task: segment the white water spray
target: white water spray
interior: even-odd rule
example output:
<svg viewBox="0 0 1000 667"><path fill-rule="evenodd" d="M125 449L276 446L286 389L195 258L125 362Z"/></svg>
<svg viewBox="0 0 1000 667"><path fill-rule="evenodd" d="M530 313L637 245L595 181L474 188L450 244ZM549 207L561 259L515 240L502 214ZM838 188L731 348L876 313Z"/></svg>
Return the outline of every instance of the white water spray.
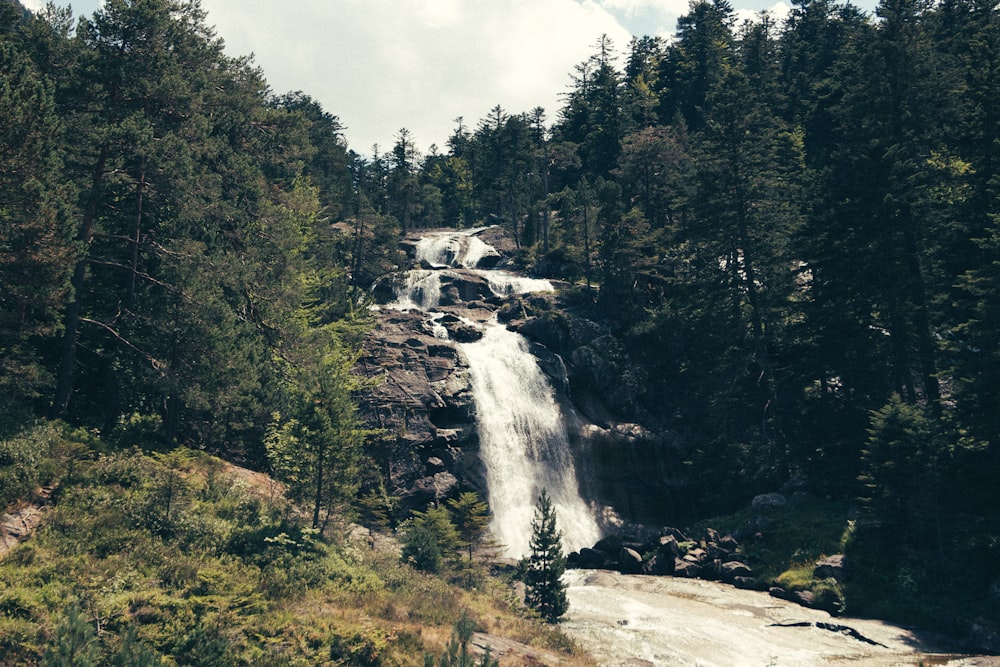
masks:
<svg viewBox="0 0 1000 667"><path fill-rule="evenodd" d="M493 513L491 529L497 539L504 544L507 556L517 558L529 554L530 527L539 493L544 487L551 498L557 514L557 526L563 531L563 548L569 550L593 545L601 536L593 511L581 498L563 417L550 385L523 337L494 322L488 325L482 340L461 345L470 367L480 438L480 453L486 466L490 508Z"/></svg>

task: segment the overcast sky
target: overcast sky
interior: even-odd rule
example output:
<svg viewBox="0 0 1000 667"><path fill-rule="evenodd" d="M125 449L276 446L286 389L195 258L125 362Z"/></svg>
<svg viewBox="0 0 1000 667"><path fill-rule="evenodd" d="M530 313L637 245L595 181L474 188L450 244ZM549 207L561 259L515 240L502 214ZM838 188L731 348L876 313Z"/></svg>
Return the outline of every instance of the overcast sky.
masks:
<svg viewBox="0 0 1000 667"><path fill-rule="evenodd" d="M341 118L350 148L369 155L373 144L390 150L400 128L407 127L423 152L435 143L442 151L459 115L472 128L497 104L512 114L543 107L550 121L555 119L575 65L589 58L600 35L607 34L623 54L632 35L673 35L677 18L687 11L688 0L290 0L202 0L202 7L232 56L252 54L276 93L300 90L320 102L326 111ZM765 8L783 16L789 5L777 0L730 0L743 17ZM77 0L71 4L76 15L89 15L96 11L100 0ZM39 8L46 0L20 0L30 8Z"/></svg>

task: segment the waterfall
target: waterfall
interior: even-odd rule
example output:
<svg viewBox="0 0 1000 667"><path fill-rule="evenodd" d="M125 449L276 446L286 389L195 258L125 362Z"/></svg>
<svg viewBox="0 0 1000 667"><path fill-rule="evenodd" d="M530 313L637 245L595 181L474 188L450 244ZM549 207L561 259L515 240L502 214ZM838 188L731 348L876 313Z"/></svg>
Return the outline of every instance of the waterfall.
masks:
<svg viewBox="0 0 1000 667"><path fill-rule="evenodd" d="M558 527L563 531L563 549L577 549L594 544L600 536L594 513L581 498L563 417L551 387L523 337L492 321L480 341L462 345L470 369L480 437L480 452L486 468L490 505L493 515L490 527L496 538L505 545L506 555L517 558L529 554L530 527L538 494L544 487L552 499L556 511Z"/></svg>
<svg viewBox="0 0 1000 667"><path fill-rule="evenodd" d="M601 536L593 511L581 498L564 418L551 386L523 337L505 328L494 319L485 324L482 340L457 345L468 361L480 439L480 454L487 472L488 500L492 515L490 527L508 557L519 558L528 554L535 505L540 492L544 487L552 499L565 551L593 545ZM445 329L438 321L444 314L435 311L439 304L442 275L463 270L485 278L492 292L501 297L554 290L550 281L520 276L506 271L477 269L482 258L500 256L497 250L477 237L484 229L442 232L423 237L416 245L416 261L435 268L409 271L398 288L397 299L391 308L419 310L428 314L428 323L436 337L448 337Z"/></svg>

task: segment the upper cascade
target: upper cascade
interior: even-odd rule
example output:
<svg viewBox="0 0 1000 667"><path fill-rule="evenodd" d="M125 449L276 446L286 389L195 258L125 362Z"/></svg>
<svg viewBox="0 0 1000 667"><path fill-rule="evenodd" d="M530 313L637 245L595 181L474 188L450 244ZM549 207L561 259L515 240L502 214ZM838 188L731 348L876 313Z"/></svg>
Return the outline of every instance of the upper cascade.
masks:
<svg viewBox="0 0 1000 667"><path fill-rule="evenodd" d="M454 230L434 232L422 237L415 245L415 258L420 265L427 268L410 270L396 286L396 301L390 306L399 309L415 309L429 312L441 305L442 278L453 280L460 278L459 272L478 277L494 296L504 298L520 294L555 291L549 280L526 277L494 268L481 268L486 265L495 267L502 254L495 248L482 240L479 235L491 227L481 227L467 230Z"/></svg>
<svg viewBox="0 0 1000 667"><path fill-rule="evenodd" d="M416 246L416 260L435 268L460 268L477 269L484 258L494 258L494 262L500 258L500 253L493 247L481 240L478 235L490 227L480 227L475 229L438 232L422 237Z"/></svg>

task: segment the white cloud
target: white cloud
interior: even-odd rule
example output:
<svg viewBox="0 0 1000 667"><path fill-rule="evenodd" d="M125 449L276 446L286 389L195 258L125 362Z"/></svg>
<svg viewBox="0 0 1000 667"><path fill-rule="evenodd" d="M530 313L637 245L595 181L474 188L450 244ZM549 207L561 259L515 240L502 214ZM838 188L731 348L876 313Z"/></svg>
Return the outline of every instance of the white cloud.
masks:
<svg viewBox="0 0 1000 667"><path fill-rule="evenodd" d="M374 142L388 150L400 128L407 127L424 150L433 142L442 148L459 115L472 126L498 104L512 114L542 106L553 120L574 65L589 57L600 34L607 33L620 48L627 45L630 35L605 8L590 0L301 0L295 3L277 3L264 0L203 0L202 5L232 55L253 53L275 91L301 90L313 97L347 126L347 137L352 149L367 153Z"/></svg>
<svg viewBox="0 0 1000 667"><path fill-rule="evenodd" d="M779 25L783 23L791 11L791 6L783 1L779 1L769 7L765 10ZM736 25L739 28L746 20L755 23L760 22L760 14L762 10L741 8L734 10L737 18Z"/></svg>
<svg viewBox="0 0 1000 667"><path fill-rule="evenodd" d="M651 10L663 15L676 17L687 13L689 6L689 0L599 0L601 5L611 10L620 11L630 16L646 11Z"/></svg>

